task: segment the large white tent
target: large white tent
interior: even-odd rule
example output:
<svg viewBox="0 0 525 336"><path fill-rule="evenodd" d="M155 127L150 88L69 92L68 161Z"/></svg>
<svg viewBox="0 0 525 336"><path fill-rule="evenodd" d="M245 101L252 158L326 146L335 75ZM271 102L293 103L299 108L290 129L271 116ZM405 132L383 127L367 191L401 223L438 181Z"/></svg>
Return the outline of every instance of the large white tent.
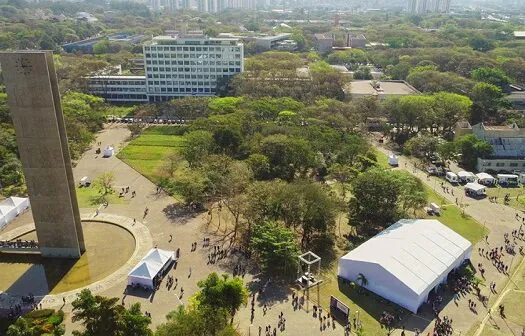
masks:
<svg viewBox="0 0 525 336"><path fill-rule="evenodd" d="M13 220L30 206L28 198L10 197L0 202L0 229L1 229Z"/></svg>
<svg viewBox="0 0 525 336"><path fill-rule="evenodd" d="M130 272L128 275L128 285L141 285L150 288L154 288L154 279L168 268L175 259L173 251L169 251L153 248L148 253Z"/></svg>
<svg viewBox="0 0 525 336"><path fill-rule="evenodd" d="M445 282L449 273L470 258L472 247L470 242L435 219L404 219L396 223L342 257L339 262L338 273L339 277L356 282L363 275L367 281L366 288L371 291L415 313L428 298L429 292L440 284Z"/></svg>

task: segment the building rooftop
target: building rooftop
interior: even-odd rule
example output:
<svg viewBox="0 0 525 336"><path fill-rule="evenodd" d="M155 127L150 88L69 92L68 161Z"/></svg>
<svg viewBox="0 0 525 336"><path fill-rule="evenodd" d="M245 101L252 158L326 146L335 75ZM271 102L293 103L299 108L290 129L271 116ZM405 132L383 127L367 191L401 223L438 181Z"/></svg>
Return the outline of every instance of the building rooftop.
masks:
<svg viewBox="0 0 525 336"><path fill-rule="evenodd" d="M357 80L349 83L347 87L350 94L365 95L405 95L418 94L419 92L413 87L403 81L377 81L380 87L374 88L371 80Z"/></svg>
<svg viewBox="0 0 525 336"><path fill-rule="evenodd" d="M525 31L514 31L514 37L521 38L525 38Z"/></svg>

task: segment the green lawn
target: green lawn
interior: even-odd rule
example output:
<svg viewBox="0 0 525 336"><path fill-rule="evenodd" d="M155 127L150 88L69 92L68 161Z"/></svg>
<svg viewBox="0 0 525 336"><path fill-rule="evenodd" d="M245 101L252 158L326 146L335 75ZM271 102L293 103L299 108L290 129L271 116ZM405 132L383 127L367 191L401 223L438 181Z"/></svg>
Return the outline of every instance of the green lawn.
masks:
<svg viewBox="0 0 525 336"><path fill-rule="evenodd" d="M98 188L93 186L87 187L77 187L76 191L79 208L95 208L99 206L102 202ZM111 204L122 204L128 201L123 198L119 198L117 193L112 193L114 194L106 195L106 200Z"/></svg>
<svg viewBox="0 0 525 336"><path fill-rule="evenodd" d="M513 208L520 210L525 211L525 188L523 187L507 188L503 188L499 186L494 188L486 188L487 196L494 196L498 198L498 202L503 202L504 197L506 194L510 194L510 201L508 205Z"/></svg>
<svg viewBox="0 0 525 336"><path fill-rule="evenodd" d="M436 193L429 187L425 186L428 196L429 203L433 202L443 207L440 216L430 216L425 213L421 212L421 218L435 218L474 244L484 238L488 231L485 227L469 216L465 214L463 214L461 209L455 205L450 203Z"/></svg>
<svg viewBox="0 0 525 336"><path fill-rule="evenodd" d="M159 176L159 169L162 167L163 159L169 154L177 151L184 143L183 137L179 135L181 130L174 126L160 126L158 127L151 127L147 129L137 138L131 141L123 150L119 152L117 156L122 160L152 181L156 181Z"/></svg>
<svg viewBox="0 0 525 336"><path fill-rule="evenodd" d="M387 155L380 151L376 149L375 148L375 152L378 164L382 167L387 168L391 168L391 167L388 163L388 159Z"/></svg>

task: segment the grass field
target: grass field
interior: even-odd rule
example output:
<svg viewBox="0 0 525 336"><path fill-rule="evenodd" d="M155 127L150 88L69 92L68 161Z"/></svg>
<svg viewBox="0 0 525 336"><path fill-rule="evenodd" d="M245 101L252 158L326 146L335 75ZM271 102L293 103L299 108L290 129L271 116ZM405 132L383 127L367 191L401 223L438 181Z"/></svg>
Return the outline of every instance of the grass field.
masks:
<svg viewBox="0 0 525 336"><path fill-rule="evenodd" d="M76 191L78 203L80 208L95 208L103 202L100 196L98 188L92 186L89 187L80 187L82 188L77 187ZM117 194L113 192L113 194L106 195L106 199L109 204L122 204L127 201L123 198L119 198Z"/></svg>
<svg viewBox="0 0 525 336"><path fill-rule="evenodd" d="M504 197L506 194L510 194L510 199L509 206L519 210L525 211L525 187L506 188L498 187L492 188L486 188L487 196L496 197L498 198L498 202L503 202Z"/></svg>
<svg viewBox="0 0 525 336"><path fill-rule="evenodd" d="M453 204L447 204L447 201L436 193L429 187L425 186L428 196L429 203L433 202L443 207L442 208L441 215L437 217L435 216L430 216L425 213L421 213L421 218L435 218L474 244L481 240L488 232L486 228L468 215L463 214L463 210Z"/></svg>
<svg viewBox="0 0 525 336"><path fill-rule="evenodd" d="M156 181L159 176L158 174L164 159L169 153L177 152L180 147L184 145L184 141L182 136L176 134L178 130L172 126L160 126L158 127L151 127L146 130L137 138L131 141L117 156L122 160L152 181Z"/></svg>

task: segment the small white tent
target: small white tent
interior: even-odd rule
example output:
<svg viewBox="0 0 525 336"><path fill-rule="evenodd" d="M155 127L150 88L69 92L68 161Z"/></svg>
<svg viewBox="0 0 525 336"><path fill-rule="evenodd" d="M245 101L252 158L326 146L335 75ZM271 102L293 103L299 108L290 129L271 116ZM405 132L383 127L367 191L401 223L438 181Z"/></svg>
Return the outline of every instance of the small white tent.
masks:
<svg viewBox="0 0 525 336"><path fill-rule="evenodd" d="M478 183L467 183L465 186L465 192L469 195L471 195L480 196L485 194L486 187Z"/></svg>
<svg viewBox="0 0 525 336"><path fill-rule="evenodd" d="M470 182L474 182L476 180L476 176L471 172L463 171L461 171L457 173L457 174L460 180L461 181L466 183Z"/></svg>
<svg viewBox="0 0 525 336"><path fill-rule="evenodd" d="M410 220L406 219L399 221L342 257L339 262L338 276L345 279L359 283L358 279L365 277L367 281L365 288L415 313L428 298L430 291L446 281L448 274L470 257L472 246L470 242L435 219L424 219Z"/></svg>
<svg viewBox="0 0 525 336"><path fill-rule="evenodd" d="M7 205L3 202L1 203L0 204L0 228L2 228L13 220L15 219L18 214L16 207L15 207L11 205Z"/></svg>
<svg viewBox="0 0 525 336"><path fill-rule="evenodd" d="M150 288L154 288L154 279L161 273L169 267L174 259L174 255L173 251L169 251L153 248L148 253L130 272L128 275L128 285L141 285Z"/></svg>
<svg viewBox="0 0 525 336"><path fill-rule="evenodd" d="M8 202L17 209L17 213L20 214L30 207L29 199L28 198L16 197L11 197L7 199Z"/></svg>
<svg viewBox="0 0 525 336"><path fill-rule="evenodd" d="M482 172L482 173L475 174L478 179L478 183L486 185L495 183L496 179L491 175L487 173Z"/></svg>

